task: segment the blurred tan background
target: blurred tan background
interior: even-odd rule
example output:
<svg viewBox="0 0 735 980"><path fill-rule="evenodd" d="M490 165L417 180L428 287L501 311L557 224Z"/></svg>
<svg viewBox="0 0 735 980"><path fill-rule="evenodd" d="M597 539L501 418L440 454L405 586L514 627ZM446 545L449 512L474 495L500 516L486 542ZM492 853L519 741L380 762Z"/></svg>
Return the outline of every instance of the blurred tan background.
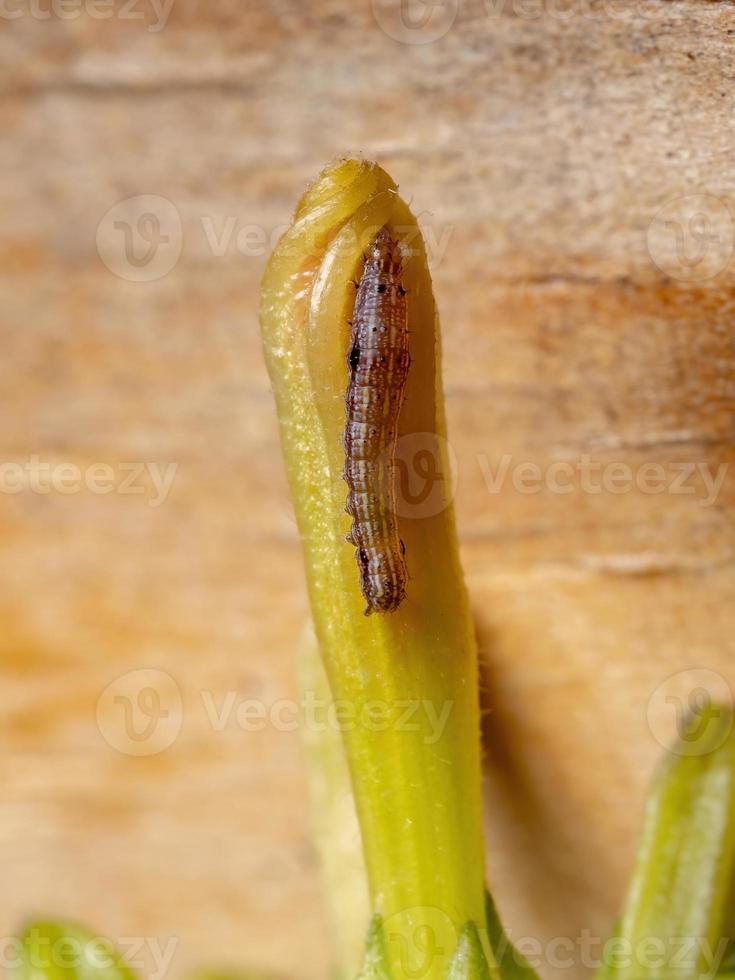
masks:
<svg viewBox="0 0 735 980"><path fill-rule="evenodd" d="M381 0L271 0L264 2L5 0L0 27L2 212L2 527L0 779L1 936L39 912L78 918L119 941L134 937L176 947L167 978L203 964L255 964L296 980L327 977L329 954L308 816L301 745L294 717L296 644L307 615L300 554L280 461L276 422L257 334L258 283L270 248L308 180L334 155L353 151L376 159L396 178L426 230L442 321L450 437L457 464L457 519L482 650L488 767L488 873L513 936L576 942L585 929L605 938L624 892L647 780L684 707L705 691L724 698L735 681L733 638L735 327L732 50L735 12L728 2L445 1L437 6ZM541 968L545 977L583 974L563 944ZM263 703L266 717L237 718L239 704Z"/></svg>

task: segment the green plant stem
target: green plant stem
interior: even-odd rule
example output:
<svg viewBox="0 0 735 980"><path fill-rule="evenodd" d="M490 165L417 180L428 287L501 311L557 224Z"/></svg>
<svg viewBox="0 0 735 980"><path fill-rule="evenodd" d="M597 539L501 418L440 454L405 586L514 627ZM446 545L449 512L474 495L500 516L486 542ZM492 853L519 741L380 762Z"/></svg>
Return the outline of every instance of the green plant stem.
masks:
<svg viewBox="0 0 735 980"><path fill-rule="evenodd" d="M315 843L319 854L334 952L335 980L350 980L355 977L362 962L365 943L365 926L371 917L360 833L341 733L335 723L332 696L313 632L309 629L303 639L301 655L301 687L304 704L309 700L314 706L309 723L304 726L304 741Z"/></svg>
<svg viewBox="0 0 735 980"><path fill-rule="evenodd" d="M41 920L29 924L20 937L20 962L11 973L12 980L136 980L135 976L109 941L76 924L60 921Z"/></svg>
<svg viewBox="0 0 735 980"><path fill-rule="evenodd" d="M483 926L484 906L477 653L459 561L444 440L445 428L440 378L438 325L425 252L415 221L386 173L374 164L349 160L329 166L300 202L293 224L274 251L264 279L261 317L265 354L277 402L283 451L302 540L314 624L342 727L362 834L373 908L382 917L389 965L395 980L410 980L418 969L425 980L441 979L467 922ZM408 597L396 614L365 616L353 549L345 540L351 522L344 511L346 487L342 479L349 321L365 248L384 224L411 250L405 262L405 283L408 291L412 362L398 437L418 437L431 453L444 482L441 503L425 515L401 521L410 575Z"/></svg>
<svg viewBox="0 0 735 980"><path fill-rule="evenodd" d="M708 977L716 970L728 941L722 934L729 905L735 865L735 741L731 709L712 705L703 715L692 718L660 766L647 798L642 835L628 897L618 929L612 957L601 972L618 980L685 980Z"/></svg>

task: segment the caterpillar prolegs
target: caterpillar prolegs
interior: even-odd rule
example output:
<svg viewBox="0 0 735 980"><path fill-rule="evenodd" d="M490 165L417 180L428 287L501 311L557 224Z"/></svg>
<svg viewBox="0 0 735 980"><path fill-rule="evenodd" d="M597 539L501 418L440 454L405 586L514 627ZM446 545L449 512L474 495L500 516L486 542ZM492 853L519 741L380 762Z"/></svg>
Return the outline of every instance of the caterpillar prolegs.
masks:
<svg viewBox="0 0 735 980"><path fill-rule="evenodd" d="M406 292L403 283L403 260L398 243L384 226L370 246L356 294L348 359L349 381L346 395L345 458L344 478L348 486L346 509L354 520L348 540L355 545L362 592L367 602L366 613L396 611L405 597L408 575L403 542L399 536L396 518L394 464L399 415L404 398L410 362Z"/></svg>

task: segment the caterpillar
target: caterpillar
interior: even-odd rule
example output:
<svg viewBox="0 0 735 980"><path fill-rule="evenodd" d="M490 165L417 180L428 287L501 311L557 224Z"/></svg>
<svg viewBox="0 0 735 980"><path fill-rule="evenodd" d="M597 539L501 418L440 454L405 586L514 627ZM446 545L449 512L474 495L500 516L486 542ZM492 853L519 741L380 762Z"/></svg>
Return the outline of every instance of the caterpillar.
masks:
<svg viewBox="0 0 735 980"><path fill-rule="evenodd" d="M384 226L368 249L362 276L357 286L348 356L349 380L346 395L346 422L344 434L345 463L343 477L348 487L346 510L354 520L347 540L355 546L362 593L368 603L364 614L394 612L405 597L408 576L404 545L398 533L395 503L394 461L399 413L403 402L410 363L406 291L402 283L403 261L399 246Z"/></svg>

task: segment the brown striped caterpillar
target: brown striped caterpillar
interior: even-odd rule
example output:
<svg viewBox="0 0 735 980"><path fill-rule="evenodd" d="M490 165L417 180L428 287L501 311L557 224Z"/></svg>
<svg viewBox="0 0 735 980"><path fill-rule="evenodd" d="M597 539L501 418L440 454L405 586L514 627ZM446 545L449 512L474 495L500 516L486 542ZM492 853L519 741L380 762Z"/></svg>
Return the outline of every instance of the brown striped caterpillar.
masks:
<svg viewBox="0 0 735 980"><path fill-rule="evenodd" d="M356 546L362 593L367 601L366 613L396 611L405 597L408 577L404 545L398 533L395 503L394 464L398 419L404 397L410 361L408 338L406 291L402 283L402 256L398 244L383 227L370 247L356 294L348 359L349 381L346 396L346 423L344 436L345 464L343 476L348 486L346 511L354 518L348 540Z"/></svg>

